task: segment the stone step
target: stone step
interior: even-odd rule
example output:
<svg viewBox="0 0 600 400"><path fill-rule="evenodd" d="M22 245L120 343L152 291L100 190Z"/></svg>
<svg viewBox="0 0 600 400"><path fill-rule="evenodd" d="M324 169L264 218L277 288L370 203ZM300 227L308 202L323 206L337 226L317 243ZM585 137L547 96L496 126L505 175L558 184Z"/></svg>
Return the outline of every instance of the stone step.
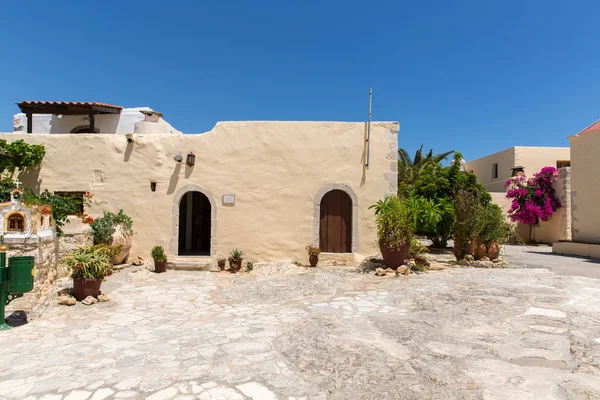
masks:
<svg viewBox="0 0 600 400"><path fill-rule="evenodd" d="M167 268L177 270L206 271L217 270L216 261L215 263L211 257L177 257L176 259L167 263Z"/></svg>

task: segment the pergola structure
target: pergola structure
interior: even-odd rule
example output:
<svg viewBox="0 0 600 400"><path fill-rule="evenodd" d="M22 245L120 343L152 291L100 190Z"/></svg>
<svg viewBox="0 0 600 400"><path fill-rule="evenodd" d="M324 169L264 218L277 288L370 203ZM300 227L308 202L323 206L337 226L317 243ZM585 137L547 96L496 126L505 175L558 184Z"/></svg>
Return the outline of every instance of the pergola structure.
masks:
<svg viewBox="0 0 600 400"><path fill-rule="evenodd" d="M33 121L33 114L75 115L88 115L90 123L90 132L94 132L95 126L95 115L100 114L120 114L124 107L97 102L58 102L36 101L24 101L17 104L22 112L26 114L27 118L27 133L32 133Z"/></svg>

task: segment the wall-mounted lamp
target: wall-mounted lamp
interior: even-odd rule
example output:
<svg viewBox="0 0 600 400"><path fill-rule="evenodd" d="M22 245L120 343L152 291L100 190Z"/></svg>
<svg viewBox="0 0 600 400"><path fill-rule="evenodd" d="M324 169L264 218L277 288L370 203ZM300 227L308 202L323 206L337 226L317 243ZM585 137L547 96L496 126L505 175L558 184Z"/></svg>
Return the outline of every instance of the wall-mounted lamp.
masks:
<svg viewBox="0 0 600 400"><path fill-rule="evenodd" d="M173 158L176 162L181 163L183 160L183 158L181 154L180 153L176 153L178 154L175 154Z"/></svg>
<svg viewBox="0 0 600 400"><path fill-rule="evenodd" d="M126 138L128 143L133 143L134 141L134 139L133 134L126 134Z"/></svg>
<svg viewBox="0 0 600 400"><path fill-rule="evenodd" d="M195 154L192 152L191 152L187 155L186 160L186 164L191 167L195 165Z"/></svg>

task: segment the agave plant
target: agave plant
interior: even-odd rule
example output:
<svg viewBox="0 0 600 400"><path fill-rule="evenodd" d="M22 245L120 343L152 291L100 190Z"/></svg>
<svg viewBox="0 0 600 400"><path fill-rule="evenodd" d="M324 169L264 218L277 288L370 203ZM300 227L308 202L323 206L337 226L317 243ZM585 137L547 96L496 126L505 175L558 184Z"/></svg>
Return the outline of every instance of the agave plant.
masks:
<svg viewBox="0 0 600 400"><path fill-rule="evenodd" d="M237 249L233 249L230 254L230 259L237 260L241 260L243 257L243 251Z"/></svg>

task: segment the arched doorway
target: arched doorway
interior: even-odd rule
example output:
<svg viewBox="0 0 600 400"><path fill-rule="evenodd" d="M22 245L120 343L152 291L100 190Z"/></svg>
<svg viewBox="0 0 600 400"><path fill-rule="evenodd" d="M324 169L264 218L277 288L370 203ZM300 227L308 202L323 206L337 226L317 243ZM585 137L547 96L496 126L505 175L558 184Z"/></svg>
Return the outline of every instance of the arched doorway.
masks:
<svg viewBox="0 0 600 400"><path fill-rule="evenodd" d="M211 204L207 196L200 192L196 191L189 191L182 196L179 205L179 230L178 255L206 256L210 255L211 245L211 226L212 222L211 213Z"/></svg>
<svg viewBox="0 0 600 400"><path fill-rule="evenodd" d="M320 203L319 242L319 246L323 252L340 253L348 253L352 252L352 220L353 206L352 201L349 195L343 191L335 189L328 192L324 195Z"/></svg>

